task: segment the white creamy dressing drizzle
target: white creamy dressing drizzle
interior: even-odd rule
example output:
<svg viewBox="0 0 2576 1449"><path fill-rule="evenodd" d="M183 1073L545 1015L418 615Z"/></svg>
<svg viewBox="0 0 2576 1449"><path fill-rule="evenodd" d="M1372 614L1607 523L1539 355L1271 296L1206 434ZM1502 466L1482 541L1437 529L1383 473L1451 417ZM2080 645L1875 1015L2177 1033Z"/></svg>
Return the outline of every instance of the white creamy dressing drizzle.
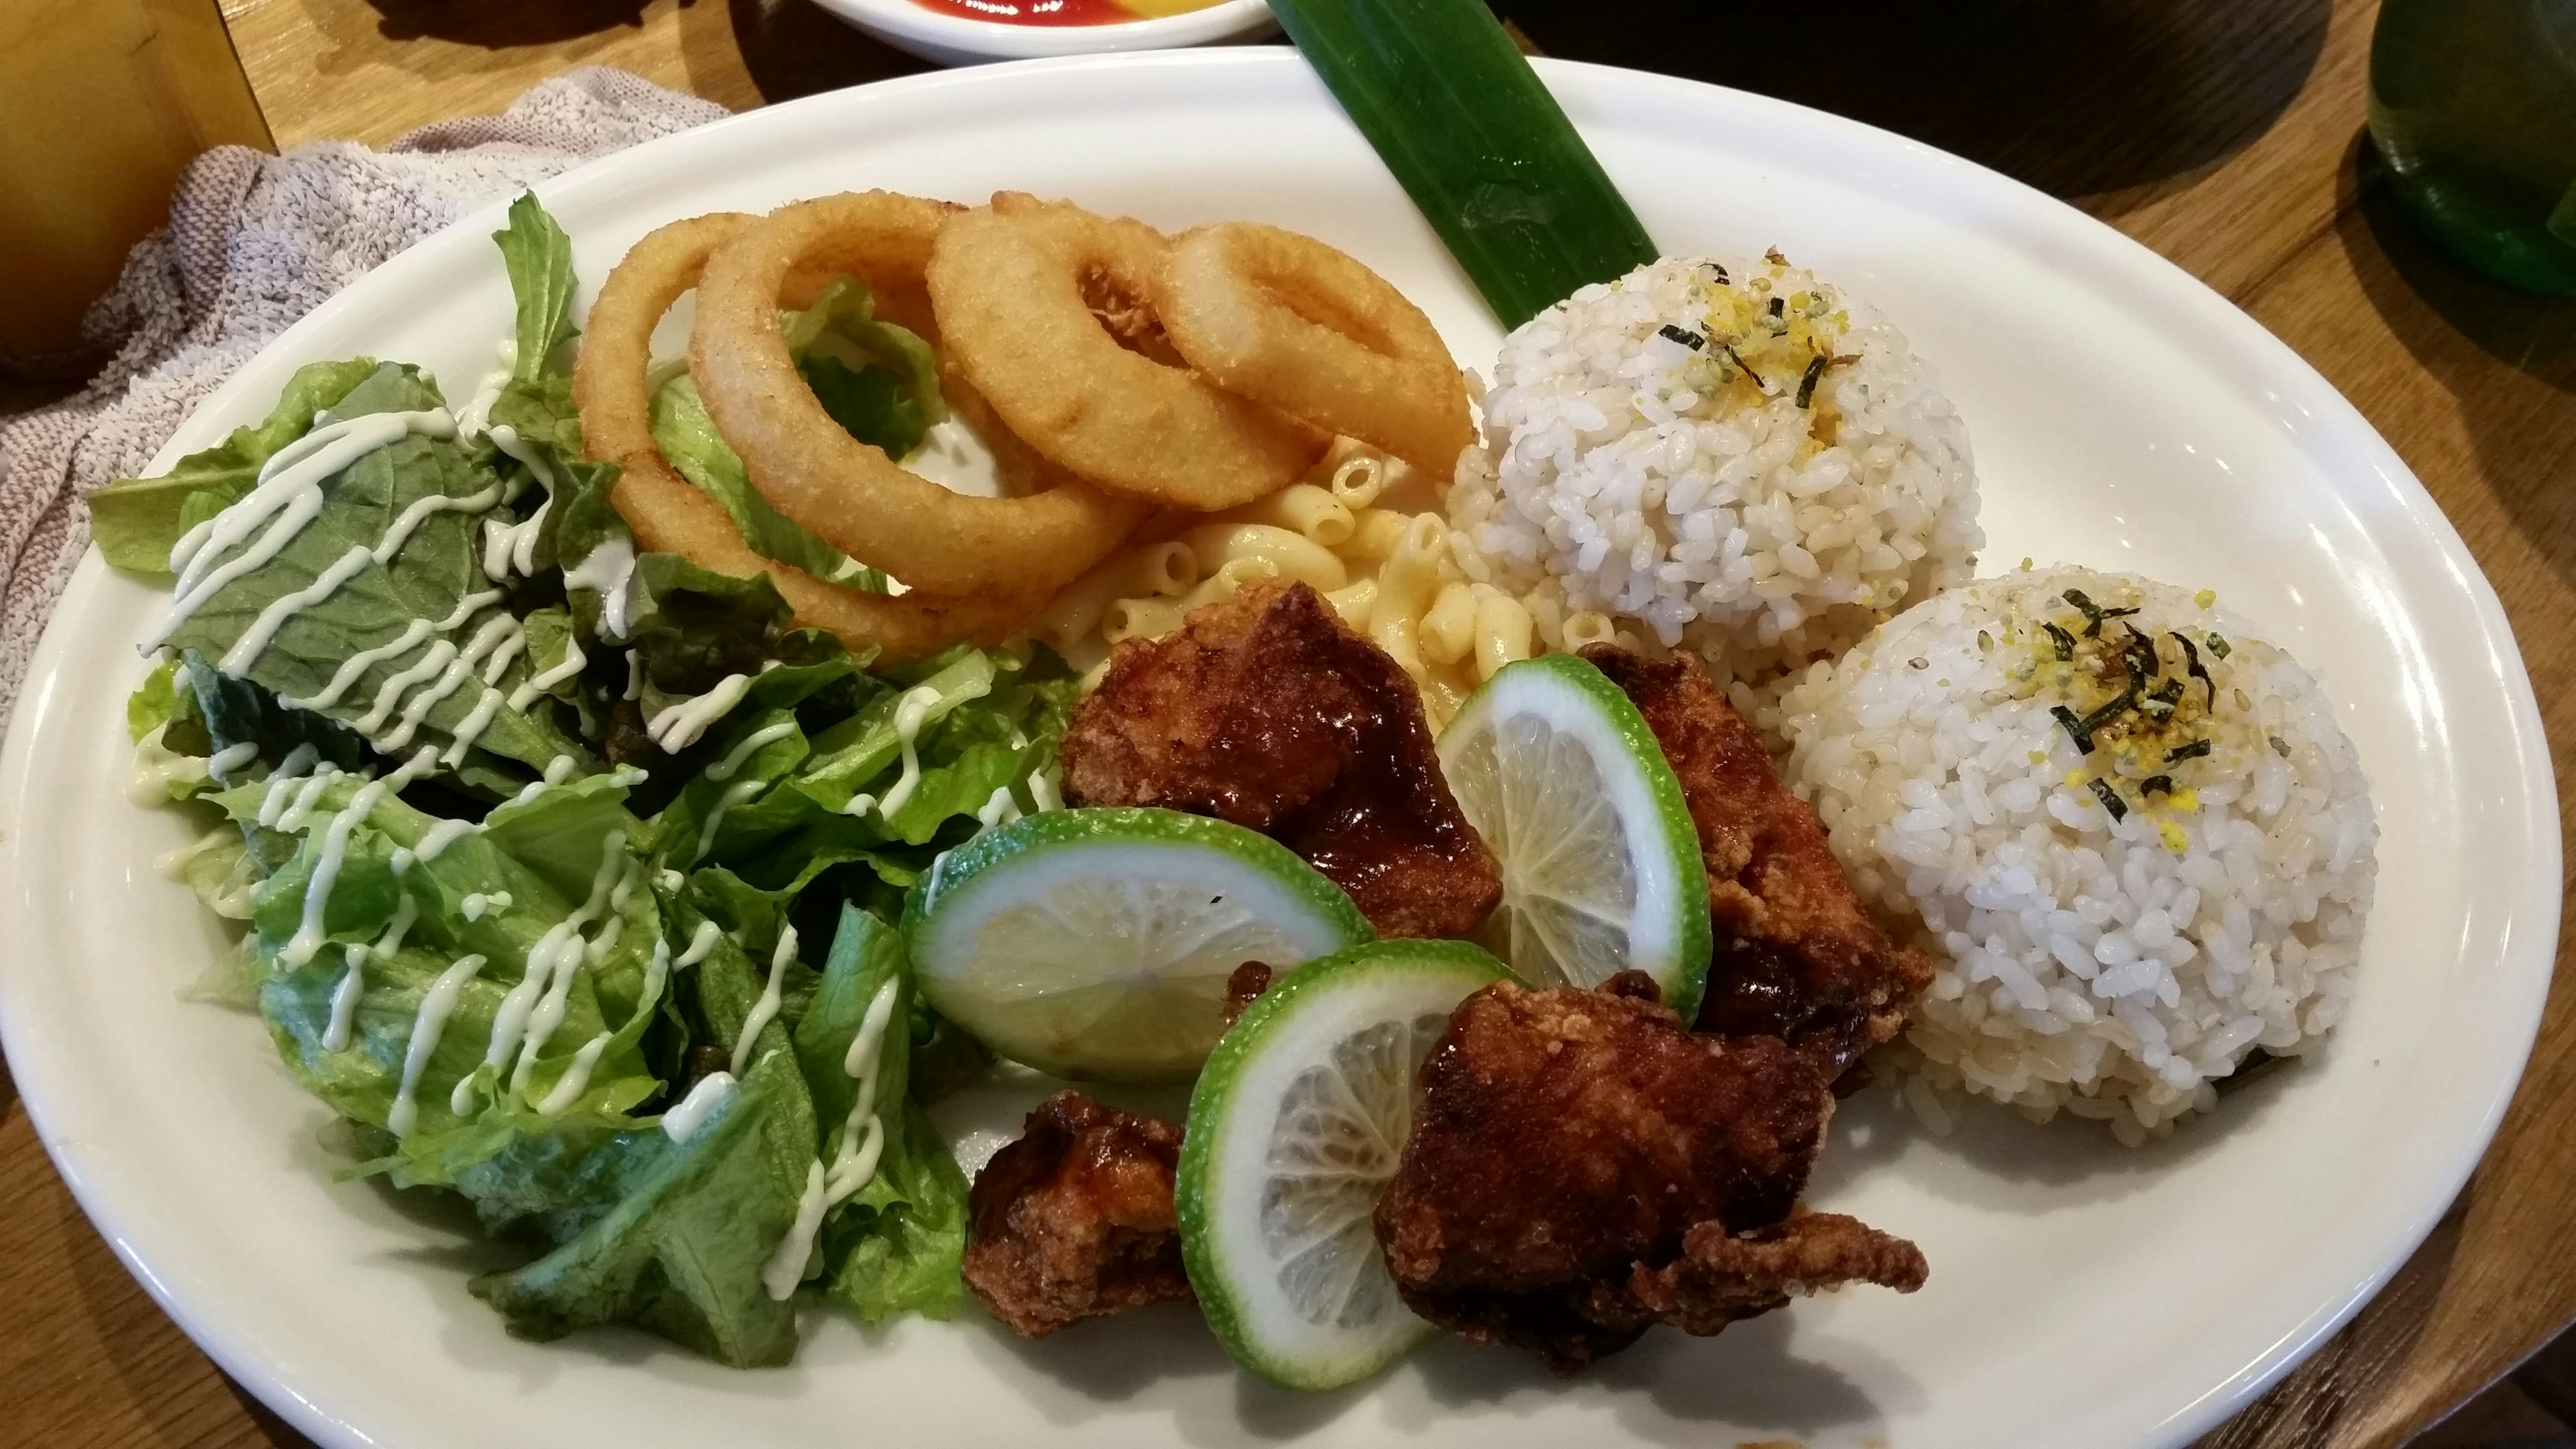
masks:
<svg viewBox="0 0 2576 1449"><path fill-rule="evenodd" d="M233 771L255 760L258 755L258 745L245 741L223 748L206 761L209 775L219 784L229 785L229 777Z"/></svg>
<svg viewBox="0 0 2576 1449"><path fill-rule="evenodd" d="M603 1031L595 1035L578 1050L555 1085L537 1105L538 1113L551 1116L565 1111L583 1094L602 1054L613 1041L616 1033ZM640 1019L653 1010L668 979L671 957L667 941L657 940L648 962L634 1017Z"/></svg>
<svg viewBox="0 0 2576 1449"><path fill-rule="evenodd" d="M446 819L432 826L413 850L414 859L425 861L434 860L456 841L467 835L480 833L479 823L458 819Z"/></svg>
<svg viewBox="0 0 2576 1449"><path fill-rule="evenodd" d="M693 860L703 860L711 850L724 819L731 810L757 796L764 787L764 781L754 778L740 781L728 786L711 805L707 816L698 833Z"/></svg>
<svg viewBox="0 0 2576 1449"><path fill-rule="evenodd" d="M625 653L628 669L627 681L622 697L628 701L640 698L643 680L643 668L639 651L629 648Z"/></svg>
<svg viewBox="0 0 2576 1449"><path fill-rule="evenodd" d="M451 640L436 640L417 663L392 675L380 688L371 705L369 712L358 720L355 727L363 734L373 736L384 730L401 703L403 695L415 686L425 683L442 674L461 651Z"/></svg>
<svg viewBox="0 0 2576 1449"><path fill-rule="evenodd" d="M516 363L516 339L505 338L499 343L497 351L498 367L484 375L466 404L456 415L458 431L463 436L487 435L489 430L489 414L513 376Z"/></svg>
<svg viewBox="0 0 2576 1449"><path fill-rule="evenodd" d="M836 1206L862 1190L874 1176L882 1151L885 1130L876 1109L880 1056L885 1035L897 1002L897 982L890 976L871 999L859 1029L844 1056L843 1070L857 1085L857 1094L845 1122L827 1178L827 1204Z"/></svg>
<svg viewBox="0 0 2576 1449"><path fill-rule="evenodd" d="M318 750L307 742L294 747L267 781L256 823L265 828L273 828L288 798L285 792L287 786L315 767L319 760Z"/></svg>
<svg viewBox="0 0 2576 1449"><path fill-rule="evenodd" d="M783 925L772 957L764 990L746 1017L731 1056L729 1068L738 1078L745 1068L756 1040L771 1021L777 1017L783 1003L783 978L785 965L795 958L798 941L797 933L793 925Z"/></svg>
<svg viewBox="0 0 2576 1449"><path fill-rule="evenodd" d="M374 546L353 546L304 589L279 597L264 608L252 625L219 662L220 671L237 679L247 673L288 621L303 610L324 603L371 564L388 567L412 534L433 514L449 511L483 513L500 503L502 486L497 482L469 496L430 493L409 505Z"/></svg>
<svg viewBox="0 0 2576 1449"><path fill-rule="evenodd" d="M896 981L888 979L872 998L842 1063L845 1072L858 1086L828 1169L820 1159L811 1164L795 1218L763 1269L763 1287L773 1300L785 1300L805 1277L822 1221L830 1209L858 1194L874 1177L883 1152L884 1126L876 1110L878 1066L883 1040L897 1000Z"/></svg>
<svg viewBox="0 0 2576 1449"><path fill-rule="evenodd" d="M364 991L363 965L370 956L380 960L388 959L396 952L419 914L417 903L407 892L401 897L395 913L384 932L371 945L353 945L345 950L346 970L333 995L329 1022L321 1042L326 1051L346 1051L353 1039L354 1013Z"/></svg>
<svg viewBox="0 0 2576 1449"><path fill-rule="evenodd" d="M451 744L441 757L441 764L450 769L457 768L505 703L505 696L486 682L476 705L458 724Z"/></svg>
<svg viewBox="0 0 2576 1449"><path fill-rule="evenodd" d="M827 1207L828 1180L825 1165L818 1159L810 1163L807 1176L792 1223L761 1272L764 1289L772 1301L788 1300L802 1281Z"/></svg>
<svg viewBox="0 0 2576 1449"><path fill-rule="evenodd" d="M505 642L521 633L520 623L506 612L487 622L427 687L413 695L392 732L370 741L379 749L388 752L406 747L435 706L454 693L473 677L478 665Z"/></svg>
<svg viewBox="0 0 2576 1449"><path fill-rule="evenodd" d="M720 783L731 779L762 748L795 733L798 725L791 719L777 722L752 732L705 772L705 779ZM712 804L698 834L694 859L703 859L711 849L724 818L733 809L758 795L766 783L755 778L742 780L729 785Z"/></svg>
<svg viewBox="0 0 2576 1449"><path fill-rule="evenodd" d="M128 783L128 798L140 805L166 804L170 785L204 779L210 772L210 762L195 756L179 754L166 749L162 742L167 723L157 727L138 742L136 771Z"/></svg>
<svg viewBox="0 0 2576 1449"><path fill-rule="evenodd" d="M647 734L664 753L679 753L697 742L709 727L741 702L753 681L752 675L730 674L705 693L671 704L647 723Z"/></svg>
<svg viewBox="0 0 2576 1449"><path fill-rule="evenodd" d="M572 756L566 754L556 756L550 761L539 779L522 788L508 803L515 806L528 803L548 788L559 785L569 778L578 765Z"/></svg>
<svg viewBox="0 0 2576 1449"><path fill-rule="evenodd" d="M345 861L354 831L366 821L383 798L429 772L436 762L436 751L425 747L389 775L362 785L324 830L321 850L313 867L303 902L302 918L297 931L280 953L280 959L289 967L300 967L309 961L325 941L328 899Z"/></svg>
<svg viewBox="0 0 2576 1449"><path fill-rule="evenodd" d="M700 920L690 942L673 964L677 968L687 968L703 962L723 938L723 931L713 920Z"/></svg>
<svg viewBox="0 0 2576 1449"><path fill-rule="evenodd" d="M927 721L929 711L941 700L940 691L926 683L906 692L897 703L893 721L901 752L902 768L897 781L881 800L864 792L853 796L843 807L843 813L859 818L874 809L882 819L889 818L909 800L922 779L916 739Z"/></svg>
<svg viewBox="0 0 2576 1449"><path fill-rule="evenodd" d="M394 641L354 654L344 661L324 689L313 697L280 699L291 707L317 711L337 703L375 664L404 655L435 633L449 633L483 608L503 598L499 590L488 590L465 596L449 616L436 622L415 618Z"/></svg>
<svg viewBox="0 0 2576 1449"><path fill-rule="evenodd" d="M464 986L480 972L487 958L479 954L462 957L441 973L421 999L406 1051L404 1066L397 1094L388 1115L388 1127L397 1137L409 1135L417 1123L416 1093L422 1076L455 1009Z"/></svg>
<svg viewBox="0 0 2576 1449"><path fill-rule="evenodd" d="M575 930L556 948L546 992L528 1018L525 1033L511 1079L511 1091L524 1094L540 1054L560 1027L568 1010L570 989L578 969L583 963L598 964L624 929L622 913L638 880L638 866L628 861L620 869L603 907L595 878L592 898L575 917ZM604 911L608 920L597 939L585 943L577 932L582 919L598 919ZM623 854L624 835L612 832L610 853ZM531 975L535 965L532 952Z"/></svg>
<svg viewBox="0 0 2576 1449"><path fill-rule="evenodd" d="M345 773L335 765L325 763L303 781L285 811L276 819L275 828L289 833L299 830L330 784Z"/></svg>
<svg viewBox="0 0 2576 1449"><path fill-rule="evenodd" d="M464 897L460 905L460 910L464 919L469 922L479 921L487 912L505 911L515 902L511 892L505 891L487 893L481 892L471 893Z"/></svg>
<svg viewBox="0 0 2576 1449"><path fill-rule="evenodd" d="M555 1115L567 1110L583 1093L601 1055L614 1039L613 1032L603 1031L596 1034L577 1051L552 1089L535 1106L541 1115Z"/></svg>
<svg viewBox="0 0 2576 1449"><path fill-rule="evenodd" d="M980 833L1018 821L1023 815L1009 785L1005 784L996 788L977 813Z"/></svg>
<svg viewBox="0 0 2576 1449"><path fill-rule="evenodd" d="M630 867L624 856L625 835L613 830L605 839L589 897L571 916L551 927L527 953L521 980L506 994L496 1014L483 1065L495 1068L510 1060L529 1038L532 1018L559 974L567 977L583 960L584 945L579 930L605 912L613 889ZM451 1094L451 1108L462 1116L471 1100L472 1075L460 1079ZM524 1071L514 1071L514 1082L523 1086Z"/></svg>
<svg viewBox="0 0 2576 1449"><path fill-rule="evenodd" d="M586 666L587 658L576 639L567 634L564 657L553 666L532 676L511 693L507 702L513 710L524 710L541 694L579 673Z"/></svg>
<svg viewBox="0 0 2576 1449"><path fill-rule="evenodd" d="M319 426L266 460L251 491L183 536L171 551L170 566L177 578L172 605L142 648L147 655L156 650L192 615L225 586L272 561L318 515L324 504L322 483L371 453L413 435L451 441L456 435L454 420L445 409L373 414ZM249 546L227 561L215 562L247 541Z"/></svg>
<svg viewBox="0 0 2576 1449"><path fill-rule="evenodd" d="M555 490L556 480L550 468L536 451L524 442L513 426L504 424L487 427L486 435L491 443L502 452L525 466L537 482L551 493ZM529 569L529 562L522 558L515 561L521 573Z"/></svg>
<svg viewBox="0 0 2576 1449"><path fill-rule="evenodd" d="M597 592L601 596L602 622L610 639L623 639L628 633L629 585L637 563L632 543L624 537L613 537L597 545L578 565L564 571L563 582L566 589L584 588Z"/></svg>
<svg viewBox="0 0 2576 1449"><path fill-rule="evenodd" d="M730 1094L737 1080L730 1072L718 1071L701 1078L679 1102L662 1115L661 1128L674 1143L684 1143L696 1134Z"/></svg>
<svg viewBox="0 0 2576 1449"><path fill-rule="evenodd" d="M794 734L798 727L793 719L779 721L755 731L733 747L724 757L706 770L705 779L720 783L730 779L762 748Z"/></svg>
<svg viewBox="0 0 2576 1449"><path fill-rule="evenodd" d="M550 493L527 518L510 524L488 519L484 524L481 566L486 577L496 582L506 580L514 572L525 575L533 573L535 548L554 499Z"/></svg>

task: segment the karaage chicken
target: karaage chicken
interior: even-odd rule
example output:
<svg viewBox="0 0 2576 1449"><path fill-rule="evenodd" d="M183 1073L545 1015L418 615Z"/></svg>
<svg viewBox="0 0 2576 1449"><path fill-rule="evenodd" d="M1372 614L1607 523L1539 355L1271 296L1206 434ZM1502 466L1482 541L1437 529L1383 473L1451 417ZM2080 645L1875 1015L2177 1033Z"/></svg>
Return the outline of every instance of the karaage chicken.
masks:
<svg viewBox="0 0 2576 1449"><path fill-rule="evenodd" d="M1182 1132L1172 1123L1118 1111L1070 1090L1045 1101L1027 1117L1023 1136L1000 1150L977 1175L969 1193L969 1237L963 1260L964 1281L995 1317L1023 1337L1038 1338L1081 1320L1193 1294L1180 1256L1173 1188Z"/></svg>
<svg viewBox="0 0 2576 1449"><path fill-rule="evenodd" d="M1775 1038L1695 1036L1657 1002L1652 981L1625 972L1598 990L1532 990L1501 982L1467 998L1422 1070L1415 1122L1399 1170L1375 1211L1376 1233L1404 1301L1425 1318L1472 1338L1533 1348L1562 1372L1624 1347L1658 1321L1701 1335L1778 1306L1790 1295L1863 1280L1911 1291L1924 1280L1923 1258L1911 1245L1835 1215L1792 1216L1834 1107L1827 1067Z"/></svg>
<svg viewBox="0 0 2576 1449"><path fill-rule="evenodd" d="M1681 782L1705 858L1716 947L1697 1026L1724 1035L1776 1035L1825 1062L1834 1076L1902 1028L1905 1011L1932 981L1932 964L1919 949L1895 944L1869 916L1832 851L1814 809L1783 785L1760 739L1693 658L1653 661L1608 645L1582 652L1635 702Z"/></svg>
<svg viewBox="0 0 2576 1449"><path fill-rule="evenodd" d="M1192 614L1179 634L1120 644L1098 689L1076 708L1061 748L1064 797L1073 806L1154 806L1221 818L1277 838L1345 890L1382 936L1465 936L1481 923L1501 899L1500 873L1494 858L1458 807L1441 774L1421 701L1411 680L1387 653L1345 625L1328 602L1304 584L1257 586Z"/></svg>

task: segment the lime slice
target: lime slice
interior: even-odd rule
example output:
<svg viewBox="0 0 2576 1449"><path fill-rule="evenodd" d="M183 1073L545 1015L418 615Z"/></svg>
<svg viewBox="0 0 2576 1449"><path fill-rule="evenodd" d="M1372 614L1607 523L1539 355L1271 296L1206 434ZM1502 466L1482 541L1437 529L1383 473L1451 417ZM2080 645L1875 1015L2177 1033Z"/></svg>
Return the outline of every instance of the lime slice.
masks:
<svg viewBox="0 0 2576 1449"><path fill-rule="evenodd" d="M1310 965L1259 997L1213 1053L1193 1093L1176 1185L1176 1203L1187 1269L1211 1329L1245 1368L1283 1387L1325 1390L1375 1374L1435 1330L1402 1304L1379 1251L1371 1216L1409 1135L1418 1073L1461 999L1508 974L1485 951L1457 942L1389 940L1358 947Z"/></svg>
<svg viewBox="0 0 2576 1449"><path fill-rule="evenodd" d="M1149 808L1044 812L978 837L944 856L911 891L904 925L920 988L930 1003L1000 1055L1064 1077L1135 1082L1189 1080L1223 1033L1226 979L1242 962L1259 960L1279 972L1372 938L1372 929L1341 890L1275 841L1222 821Z"/></svg>
<svg viewBox="0 0 2576 1449"><path fill-rule="evenodd" d="M1645 971L1684 1021L1695 1018L1712 949L1706 870L1682 789L1640 712L1606 676L1578 656L1559 653L1506 666L1469 698L1438 742L1442 768L1461 808L1501 861L1504 903L1486 927L1487 939L1521 977L1535 985L1593 985L1625 969Z"/></svg>

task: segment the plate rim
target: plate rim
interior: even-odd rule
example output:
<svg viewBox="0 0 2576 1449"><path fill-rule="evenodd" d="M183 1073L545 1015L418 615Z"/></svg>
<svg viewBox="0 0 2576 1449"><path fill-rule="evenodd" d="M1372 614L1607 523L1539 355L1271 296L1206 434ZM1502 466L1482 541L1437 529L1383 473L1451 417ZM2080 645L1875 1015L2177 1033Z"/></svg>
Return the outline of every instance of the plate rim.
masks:
<svg viewBox="0 0 2576 1449"><path fill-rule="evenodd" d="M2053 257L2089 285L2151 286L2154 298L2188 312L2193 325L2223 327L2229 350L2263 363L2266 376L2296 389L2308 415L2360 445L2364 460L2448 570L2498 668L2512 771L2524 784L2511 825L2488 831L2521 846L2515 911L2532 929L2515 931L2500 959L2515 994L2501 1005L2524 1022L2510 1072L2496 1071L2478 1104L2478 1123L2439 1170L2414 1174L2422 1184L2403 1245L2361 1281L2317 1308L2261 1356L2166 1417L2160 1442L2182 1442L2208 1429L2274 1384L2379 1292L2428 1236L2479 1162L2517 1091L2538 1031L2555 964L2561 855L2555 773L2528 668L2498 594L2440 505L2366 416L2298 353L2227 298L2151 248L2056 197L1976 162L1856 120L1757 93L1613 66L1544 58L1533 62L1561 96L1600 85L1667 103L1695 94L1718 92L1731 104L1951 168L1978 186L2002 185L2019 205L1995 220L2003 229L2082 238ZM0 953L0 1037L22 1102L57 1172L124 1266L201 1351L301 1431L329 1445L373 1444L362 1426L331 1416L266 1349L181 1303L136 1236L151 1231L119 1209L108 1188L59 1151L56 1091L72 1090L18 1008L18 953ZM776 119L1024 75L1241 66L1305 69L1293 49L1259 48L1081 54L914 75L819 94L739 114L590 161L535 184L540 195L604 185L658 150L676 150L725 131L794 124ZM436 267L443 252L472 243L504 217L505 199L466 213L319 305L274 339L197 407L150 466L166 470L195 416L229 408L264 362L334 324L382 274ZM29 751L75 633L59 609L39 640L0 749L0 820L16 820L33 767ZM16 924L26 896L17 866L19 831L0 844L0 932ZM106 566L93 545L76 568L63 597L98 586Z"/></svg>

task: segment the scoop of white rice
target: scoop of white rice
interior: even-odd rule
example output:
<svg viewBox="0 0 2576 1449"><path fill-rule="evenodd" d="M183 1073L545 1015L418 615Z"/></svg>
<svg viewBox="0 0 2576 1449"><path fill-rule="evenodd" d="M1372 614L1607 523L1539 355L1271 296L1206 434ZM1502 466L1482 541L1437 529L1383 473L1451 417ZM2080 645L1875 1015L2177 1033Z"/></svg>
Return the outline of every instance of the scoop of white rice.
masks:
<svg viewBox="0 0 2576 1449"><path fill-rule="evenodd" d="M1759 681L1840 652L1904 604L1969 577L1980 542L1974 472L1966 429L1927 367L1877 311L1773 255L1765 259L1665 259L1579 293L1527 322L1507 339L1482 402L1484 444L1463 454L1450 499L1454 551L1470 576L1566 611L1594 611L1635 621L1658 644L1701 652L1721 680Z"/></svg>
<svg viewBox="0 0 2576 1449"><path fill-rule="evenodd" d="M1786 691L1777 724L1793 742L1785 776L1815 806L1862 896L1895 918L1915 917L1941 969L1907 1034L1887 1055L1910 1103L1935 1129L1946 1129L1962 1094L1984 1095L2043 1121L2060 1109L2105 1121L2133 1144L2214 1103L2213 1086L2255 1051L2292 1056L2312 1049L2345 1012L2374 883L2377 830L2365 776L2315 677L2202 595L2130 576L2062 568L1979 581L1918 604ZM2134 672L2146 674L2145 708L2113 709L2082 752L2061 709L2080 727L2119 700Z"/></svg>

